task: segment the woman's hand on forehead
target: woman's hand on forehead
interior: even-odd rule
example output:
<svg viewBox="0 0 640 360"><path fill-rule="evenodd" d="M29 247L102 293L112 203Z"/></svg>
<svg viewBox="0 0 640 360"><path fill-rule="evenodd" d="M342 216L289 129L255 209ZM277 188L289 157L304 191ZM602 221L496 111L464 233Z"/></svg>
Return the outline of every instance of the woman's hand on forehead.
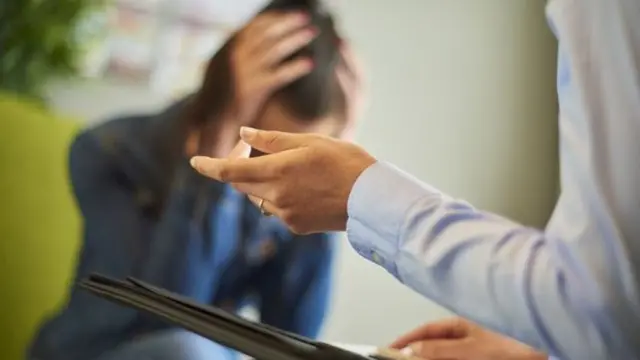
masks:
<svg viewBox="0 0 640 360"><path fill-rule="evenodd" d="M260 109L273 92L309 73L313 67L313 60L303 57L284 62L285 60L311 42L317 34L315 30L309 26L309 16L302 12L267 12L257 16L235 35L230 58L234 92L234 102L235 114L242 125L251 125Z"/></svg>

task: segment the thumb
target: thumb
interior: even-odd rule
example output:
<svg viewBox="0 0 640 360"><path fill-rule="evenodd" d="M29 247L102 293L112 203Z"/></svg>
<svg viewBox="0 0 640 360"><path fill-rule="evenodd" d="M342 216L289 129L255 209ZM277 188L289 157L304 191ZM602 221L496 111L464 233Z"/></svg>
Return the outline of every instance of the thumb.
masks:
<svg viewBox="0 0 640 360"><path fill-rule="evenodd" d="M402 336L393 342L389 347L396 349L400 349L412 343L424 340L435 339L446 339L461 338L467 335L468 331L466 322L460 318L449 318L429 323L417 328L410 332Z"/></svg>
<svg viewBox="0 0 640 360"><path fill-rule="evenodd" d="M270 131L260 130L248 127L242 127L240 130L240 136L243 141L250 146L255 149L265 153L275 153L293 149L303 147L309 143L309 136L302 134L294 134L276 131Z"/></svg>

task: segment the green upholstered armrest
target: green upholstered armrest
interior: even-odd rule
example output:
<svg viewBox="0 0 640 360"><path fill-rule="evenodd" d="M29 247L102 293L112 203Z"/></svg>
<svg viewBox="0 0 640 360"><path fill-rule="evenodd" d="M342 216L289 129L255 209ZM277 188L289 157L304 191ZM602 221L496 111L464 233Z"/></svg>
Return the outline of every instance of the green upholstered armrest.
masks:
<svg viewBox="0 0 640 360"><path fill-rule="evenodd" d="M0 93L0 200L0 294L0 359L21 360L34 332L45 315L54 310L63 303L73 271L80 232L79 217L68 181L67 164L67 154L70 143L79 128L78 121L59 118L33 103Z"/></svg>

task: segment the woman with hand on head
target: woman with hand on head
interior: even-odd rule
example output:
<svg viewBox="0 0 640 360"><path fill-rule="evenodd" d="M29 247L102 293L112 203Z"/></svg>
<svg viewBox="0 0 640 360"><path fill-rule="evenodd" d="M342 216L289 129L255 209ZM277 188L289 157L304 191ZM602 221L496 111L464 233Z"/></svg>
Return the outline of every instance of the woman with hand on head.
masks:
<svg viewBox="0 0 640 360"><path fill-rule="evenodd" d="M277 219L263 216L245 197L228 186L200 176L187 163L192 155L226 156L238 139L238 130L243 125L290 132L312 132L339 137L349 129L353 120L347 102L352 88L344 84L345 75L353 84L354 79L331 17L313 0L274 0L221 48L210 61L200 90L158 114L131 116L114 120L83 132L75 140L70 151L70 170L73 189L84 220L84 234L75 277L77 281L95 272L118 278L132 276L198 301L236 312L247 306L255 306L262 322L309 337L317 336L324 319L330 293L333 245L327 232L297 240ZM79 289L74 285L65 306L41 327L30 350L29 358L33 360L198 360L235 358L233 352L194 334L170 326L132 310L107 302Z"/></svg>

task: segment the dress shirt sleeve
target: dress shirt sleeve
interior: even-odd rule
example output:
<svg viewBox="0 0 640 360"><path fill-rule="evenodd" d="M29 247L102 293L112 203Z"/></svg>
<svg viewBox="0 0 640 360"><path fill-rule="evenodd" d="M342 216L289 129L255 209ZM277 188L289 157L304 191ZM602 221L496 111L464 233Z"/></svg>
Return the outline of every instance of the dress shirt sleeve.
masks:
<svg viewBox="0 0 640 360"><path fill-rule="evenodd" d="M457 314L520 340L546 352L567 359L589 358L584 346L567 349L567 345L585 344L594 326L588 310L595 304L585 299L600 299L600 293L593 293L585 278L560 261L554 247L556 239L536 229L524 227L501 217L475 209L467 203L452 198L424 184L386 163L379 162L365 171L358 180L349 200L348 238L357 252L382 266L404 284ZM385 192L380 189L395 189L391 192Z"/></svg>
<svg viewBox="0 0 640 360"><path fill-rule="evenodd" d="M377 263L406 285L456 313L500 332L505 333L540 348L548 348L545 330L537 324L537 318L544 312L566 310L557 288L564 285L548 251L546 251L544 234L538 230L521 226L498 216L477 210L465 202L454 199L425 184L387 163L378 162L366 170L356 182L349 200L348 238L355 250L363 256ZM532 308L531 298L544 293L545 303L549 303L546 309ZM395 189L386 192L380 189Z"/></svg>
<svg viewBox="0 0 640 360"><path fill-rule="evenodd" d="M454 312L493 329L511 336L564 360L572 359L634 358L640 351L636 337L640 330L640 303L638 295L638 262L630 261L640 255L640 223L638 219L640 199L640 143L637 138L640 133L640 48L640 2L633 0L550 0L547 11L560 44L558 81L562 177L562 192L552 218L544 230L529 228L471 206L444 194L386 163L378 162L365 171L356 182L349 199L347 235L356 251L382 266L406 285Z"/></svg>

